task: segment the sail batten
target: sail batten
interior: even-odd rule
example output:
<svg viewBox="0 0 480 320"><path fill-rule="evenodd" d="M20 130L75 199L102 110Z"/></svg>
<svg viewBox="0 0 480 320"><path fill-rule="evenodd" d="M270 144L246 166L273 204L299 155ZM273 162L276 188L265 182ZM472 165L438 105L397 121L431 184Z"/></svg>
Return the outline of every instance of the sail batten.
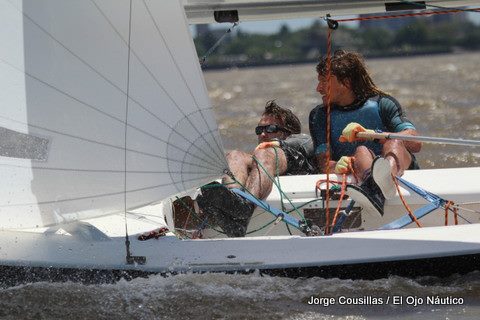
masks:
<svg viewBox="0 0 480 320"><path fill-rule="evenodd" d="M7 90L0 93L0 173L5 182L0 188L0 228L6 229L48 226L69 221L113 214L152 203L177 193L192 189L219 177L227 166L219 134L183 9L178 1L154 1L132 0L131 13L129 0L102 1L16 0L0 0L0 41L6 44L0 51L0 85ZM132 17L130 43L128 39L130 13ZM126 114L126 100L129 108Z"/></svg>

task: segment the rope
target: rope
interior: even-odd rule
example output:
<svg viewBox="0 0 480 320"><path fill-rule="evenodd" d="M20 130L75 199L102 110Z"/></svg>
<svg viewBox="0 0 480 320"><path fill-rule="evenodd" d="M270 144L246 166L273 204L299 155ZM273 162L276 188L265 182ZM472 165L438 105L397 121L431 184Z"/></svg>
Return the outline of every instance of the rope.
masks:
<svg viewBox="0 0 480 320"><path fill-rule="evenodd" d="M475 210L464 207L461 205L473 204L477 204L474 202L470 202L472 203L467 203L455 204L454 207L455 208L468 212L473 213L480 214L480 212L479 210Z"/></svg>
<svg viewBox="0 0 480 320"><path fill-rule="evenodd" d="M273 223L278 219L276 218L274 219L263 226L260 227L254 230L248 232L245 234L251 234L255 232L262 231L260 230L264 229Z"/></svg>
<svg viewBox="0 0 480 320"><path fill-rule="evenodd" d="M458 210L457 208L453 208L454 212L454 221L455 225L458 225Z"/></svg>
<svg viewBox="0 0 480 320"><path fill-rule="evenodd" d="M305 218L295 205L292 202L289 197L285 194L280 185L280 179L278 178L278 183L272 176L271 176L261 162L253 155L252 158L259 166L267 176L270 180L277 188L281 196L282 206L282 211L284 211L283 201L283 197L288 201L293 208L289 213L295 211L300 217L305 222ZM243 189L253 197L259 200L256 196L251 193L241 182L237 180L233 174L229 176L235 181L228 184L236 184L240 185L242 189ZM265 228L276 221L278 219L276 218L271 221L257 229L251 231L246 234L250 234L261 230ZM279 177L278 152L274 146L275 157L276 175ZM207 185L203 187L211 188L216 187L220 187L221 185ZM213 229L217 232L218 230ZM198 217L197 219L201 221ZM227 185L227 184L223 184L223 185Z"/></svg>
<svg viewBox="0 0 480 320"><path fill-rule="evenodd" d="M292 210L296 212L302 220L305 220L304 216L301 213L295 206L290 199L284 192L281 188L281 186L276 182L274 178L272 178L260 161L254 156L252 156L252 158L261 168L267 176L277 188L281 196L283 195L293 208ZM242 187L245 190L251 195L256 198L253 194L249 192L247 188L246 188L238 182ZM283 199L282 201L282 208L283 206ZM277 152L276 155L277 157Z"/></svg>
<svg viewBox="0 0 480 320"><path fill-rule="evenodd" d="M278 153L277 148L273 148L275 153L275 159L276 173L277 183L279 190L281 190L280 179L279 167L278 158ZM280 196L281 210L284 211L285 211L285 206L283 202L283 192L280 192Z"/></svg>
<svg viewBox="0 0 480 320"><path fill-rule="evenodd" d="M411 219L416 223L418 227L422 227L420 223L408 205L403 196L401 192L399 184L397 179L392 173L392 178L394 182L398 193L401 200Z"/></svg>
<svg viewBox="0 0 480 320"><path fill-rule="evenodd" d="M331 145L331 84L331 80L332 76L331 71L331 46L332 28L329 28L327 38L327 61L326 66L327 70L326 74L327 82L327 94L326 117L326 166L325 164L327 178L326 181L326 215L325 234L330 234L329 225L330 227L330 214L329 210L330 206L330 173Z"/></svg>
<svg viewBox="0 0 480 320"><path fill-rule="evenodd" d="M341 192L338 204L334 217L332 224L332 228L335 227L335 224L337 220L339 212L340 212L341 204L345 195L346 187L347 175L343 173L342 180ZM355 171L353 167L354 165L355 158L351 156L351 160L349 164L348 163L348 168L349 172L351 172L356 182L355 183L359 181Z"/></svg>
<svg viewBox="0 0 480 320"><path fill-rule="evenodd" d="M304 203L300 205L293 209L286 211L284 212L289 213L290 213L294 211L296 210L294 209L299 209L304 207L312 203L320 201L320 199L313 199L315 200L311 200Z"/></svg>
<svg viewBox="0 0 480 320"><path fill-rule="evenodd" d="M453 206L455 205L453 201L447 201L446 205L445 206L445 226L449 225L448 224L448 212L451 211L454 213L454 224L457 225L458 225L458 206Z"/></svg>
<svg viewBox="0 0 480 320"><path fill-rule="evenodd" d="M445 221L444 225L447 226L448 224L448 213L451 205L453 205L453 202L451 201L447 201L446 205L445 206Z"/></svg>
<svg viewBox="0 0 480 320"><path fill-rule="evenodd" d="M342 183L340 196L337 206L336 211L333 218L332 225L331 224L332 229L332 231L334 227L338 217L338 215L340 211L342 202L345 195L346 186L347 176L348 175L344 174L342 176Z"/></svg>
<svg viewBox="0 0 480 320"><path fill-rule="evenodd" d="M191 215L190 210L188 214L188 215L185 221L183 229L186 229Z"/></svg>
<svg viewBox="0 0 480 320"><path fill-rule="evenodd" d="M191 207L186 204L183 200L183 199L176 196L176 199L179 200L181 205L189 211L189 215L191 213L195 219L196 219L202 224L199 226L203 226L203 227L207 226L215 231L220 233L225 234L224 232L214 228L213 226L207 223L207 220L209 219L202 219L197 215L195 211L191 209Z"/></svg>
<svg viewBox="0 0 480 320"><path fill-rule="evenodd" d="M329 182L334 184L341 185L340 193L340 197L338 201L337 207L331 224L332 229L334 227L338 217L338 215L340 211L342 202L345 196L347 178L347 174L343 174L342 177L342 181L334 180L329 180ZM318 198L318 190L321 190L321 184L326 183L327 183L327 179L321 179L317 181L316 186L316 195ZM318 199L314 199L316 200L313 200L303 204L302 206L304 206L313 202L318 201L320 200ZM352 172L353 174L353 169Z"/></svg>
<svg viewBox="0 0 480 320"><path fill-rule="evenodd" d="M305 221L304 217L301 213L295 206L277 183L274 178L271 177L271 176L259 160L254 156L252 156L252 158L260 167L263 170L267 176L277 188L281 195L282 193L286 200L287 199L293 208L292 211L295 210L296 213L300 216L303 221ZM242 189L258 200L260 200L248 190L248 188L239 181L237 180L233 174L229 175L234 181L233 183L240 185ZM263 229L277 220L277 218L274 219L274 220L255 230L249 232L246 234L249 234ZM210 185L208 186L204 186L207 187L219 187L222 185ZM276 159L276 165L278 166L278 159ZM278 157L277 151L276 153L275 151L276 157ZM265 210L266 211L267 211L271 213L271 211ZM213 229L217 232L218 230ZM276 170L278 173L278 167L277 170Z"/></svg>
<svg viewBox="0 0 480 320"><path fill-rule="evenodd" d="M466 222L466 223L471 224L474 222L470 221L460 214L458 213L458 209L463 210L468 212L479 213L479 212L474 210L470 210L466 208L461 207L461 206L456 205L455 204L454 209L457 209L457 213L455 214L455 211L452 209L450 209L454 214L455 215L460 218Z"/></svg>

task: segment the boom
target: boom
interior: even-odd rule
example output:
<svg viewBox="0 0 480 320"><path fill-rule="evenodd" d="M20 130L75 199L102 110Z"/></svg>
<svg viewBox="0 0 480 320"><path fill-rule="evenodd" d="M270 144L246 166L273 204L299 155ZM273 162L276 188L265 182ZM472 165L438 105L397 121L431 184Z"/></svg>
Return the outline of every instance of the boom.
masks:
<svg viewBox="0 0 480 320"><path fill-rule="evenodd" d="M183 4L188 18L188 22L192 24L209 23L215 22L213 13L223 11L237 11L240 21L265 20L302 18L319 18L330 14L334 16L339 16L386 12L391 11L411 10L428 8L428 5L456 8L463 6L473 6L478 5L478 1L470 0L462 1L443 0L421 1L417 1L417 6L410 1L360 0L246 0L183 0Z"/></svg>

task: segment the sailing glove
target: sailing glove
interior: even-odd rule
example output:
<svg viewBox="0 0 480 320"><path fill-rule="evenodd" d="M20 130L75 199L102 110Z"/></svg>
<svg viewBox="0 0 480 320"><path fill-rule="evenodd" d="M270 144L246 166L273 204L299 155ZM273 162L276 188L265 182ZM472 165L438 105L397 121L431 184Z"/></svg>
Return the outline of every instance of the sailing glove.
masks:
<svg viewBox="0 0 480 320"><path fill-rule="evenodd" d="M350 168L352 167L352 163L353 157L346 156L342 156L337 162L335 168L335 173L340 174L346 174L350 173Z"/></svg>
<svg viewBox="0 0 480 320"><path fill-rule="evenodd" d="M374 140L374 138L366 138L368 139L361 138L357 138L356 135L359 132L375 133L375 131L370 129L366 129L361 125L357 123L353 122L351 123L350 123L343 129L342 134L339 138L340 143L341 142L353 142L357 141Z"/></svg>

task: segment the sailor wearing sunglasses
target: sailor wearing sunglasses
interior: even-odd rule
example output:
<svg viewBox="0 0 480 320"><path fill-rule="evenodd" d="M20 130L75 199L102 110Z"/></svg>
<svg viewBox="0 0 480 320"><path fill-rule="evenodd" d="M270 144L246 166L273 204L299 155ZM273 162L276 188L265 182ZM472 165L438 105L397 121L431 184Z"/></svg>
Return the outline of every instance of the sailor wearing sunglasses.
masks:
<svg viewBox="0 0 480 320"><path fill-rule="evenodd" d="M233 150L227 154L227 160L234 179L229 176L224 176L222 185L211 186L202 188L202 195L197 196L197 202L202 211L213 216L217 223L229 237L240 237L245 236L250 218L255 208L252 203L233 192L228 188L239 188L246 189L254 196L259 199L265 199L271 192L273 183L269 176L293 174L311 174L317 172L312 140L309 135L301 134L301 123L291 110L278 106L274 100L267 102L265 109L255 130L259 144L252 154L237 150Z"/></svg>

